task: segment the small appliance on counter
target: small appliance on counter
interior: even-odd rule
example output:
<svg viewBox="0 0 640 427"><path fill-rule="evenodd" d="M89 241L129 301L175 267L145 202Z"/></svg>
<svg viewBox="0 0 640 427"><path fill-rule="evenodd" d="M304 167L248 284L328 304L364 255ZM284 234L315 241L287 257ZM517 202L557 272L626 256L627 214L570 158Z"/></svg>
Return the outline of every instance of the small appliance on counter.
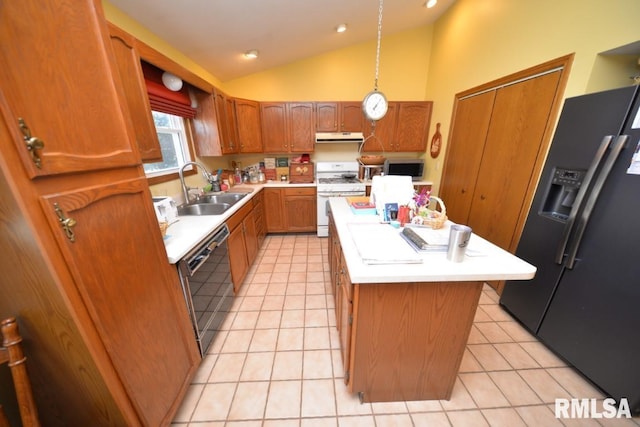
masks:
<svg viewBox="0 0 640 427"><path fill-rule="evenodd" d="M397 175L410 176L413 181L419 181L423 179L424 169L424 159L386 159L384 163L382 171L383 175Z"/></svg>
<svg viewBox="0 0 640 427"><path fill-rule="evenodd" d="M399 206L408 204L412 199L414 195L414 188L411 176L374 176L372 180L370 202L376 206L376 210L383 222L389 222L387 204L396 204L396 211Z"/></svg>
<svg viewBox="0 0 640 427"><path fill-rule="evenodd" d="M169 224L173 223L178 217L178 213L177 206L173 198L166 196L161 196L159 197L154 197L152 198L156 215L159 221L165 221Z"/></svg>

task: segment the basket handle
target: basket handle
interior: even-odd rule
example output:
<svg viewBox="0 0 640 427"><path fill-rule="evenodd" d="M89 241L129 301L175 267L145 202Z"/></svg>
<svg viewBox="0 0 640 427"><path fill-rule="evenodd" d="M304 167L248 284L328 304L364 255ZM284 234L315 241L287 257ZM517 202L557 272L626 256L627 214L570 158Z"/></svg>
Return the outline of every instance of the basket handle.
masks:
<svg viewBox="0 0 640 427"><path fill-rule="evenodd" d="M430 196L430 201L433 200L437 201L436 202L436 206L433 207L436 207L438 203L441 207L441 213L442 215L446 215L446 207L443 201L438 197L434 196Z"/></svg>

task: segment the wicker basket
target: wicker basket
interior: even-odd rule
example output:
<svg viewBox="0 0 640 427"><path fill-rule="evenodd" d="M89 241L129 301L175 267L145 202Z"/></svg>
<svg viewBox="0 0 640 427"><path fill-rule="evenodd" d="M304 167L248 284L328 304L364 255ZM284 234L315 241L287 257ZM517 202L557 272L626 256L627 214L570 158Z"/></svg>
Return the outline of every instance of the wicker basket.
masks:
<svg viewBox="0 0 640 427"><path fill-rule="evenodd" d="M447 220L446 211L446 207L444 203L440 198L431 195L430 200L436 201L436 207L440 204L440 211L433 209L422 209L418 215L414 216L412 223L424 225L429 226L433 229L439 229L443 227Z"/></svg>
<svg viewBox="0 0 640 427"><path fill-rule="evenodd" d="M383 165L385 161L385 157L380 155L363 155L357 159L363 165Z"/></svg>

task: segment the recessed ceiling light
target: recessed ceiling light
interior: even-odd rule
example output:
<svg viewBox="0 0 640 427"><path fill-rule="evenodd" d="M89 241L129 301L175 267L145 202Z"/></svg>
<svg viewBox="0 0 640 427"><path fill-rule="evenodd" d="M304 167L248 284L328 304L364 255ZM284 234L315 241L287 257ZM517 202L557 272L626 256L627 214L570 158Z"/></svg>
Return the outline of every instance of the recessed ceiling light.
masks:
<svg viewBox="0 0 640 427"><path fill-rule="evenodd" d="M347 25L345 24L340 24L335 28L336 32L341 33L346 31L347 27Z"/></svg>
<svg viewBox="0 0 640 427"><path fill-rule="evenodd" d="M427 0L424 6L427 8L431 8L435 6L437 4L437 0Z"/></svg>
<svg viewBox="0 0 640 427"><path fill-rule="evenodd" d="M252 49L254 50L250 50L244 53L244 56L247 58L254 59L258 57L258 50Z"/></svg>

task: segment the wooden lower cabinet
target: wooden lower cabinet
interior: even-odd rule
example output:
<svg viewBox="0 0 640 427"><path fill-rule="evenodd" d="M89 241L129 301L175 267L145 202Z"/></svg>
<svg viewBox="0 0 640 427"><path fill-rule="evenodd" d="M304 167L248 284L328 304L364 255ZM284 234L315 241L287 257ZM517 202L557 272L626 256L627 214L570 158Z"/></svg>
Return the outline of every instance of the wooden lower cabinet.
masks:
<svg viewBox="0 0 640 427"><path fill-rule="evenodd" d="M339 313L339 319L336 321L339 329L340 342L344 373L345 373L344 381L347 385L350 380L351 369L350 362L353 315L353 302L352 298L353 292L353 286L349 277L344 259L341 254L341 262L339 272L339 288L337 292L337 296L340 300L340 304L336 304L336 309Z"/></svg>
<svg viewBox="0 0 640 427"><path fill-rule="evenodd" d="M264 188L264 199L266 227L266 232L311 232L316 231L317 223L317 213L316 208L317 204L316 191L315 187L290 187L286 188Z"/></svg>
<svg viewBox="0 0 640 427"><path fill-rule="evenodd" d="M258 244L258 237L256 229L255 215L253 209L253 202L249 202L237 211L227 222L227 224L231 232L227 242L230 256L230 266L235 295L238 293L247 274L249 269L256 258L259 247Z"/></svg>

